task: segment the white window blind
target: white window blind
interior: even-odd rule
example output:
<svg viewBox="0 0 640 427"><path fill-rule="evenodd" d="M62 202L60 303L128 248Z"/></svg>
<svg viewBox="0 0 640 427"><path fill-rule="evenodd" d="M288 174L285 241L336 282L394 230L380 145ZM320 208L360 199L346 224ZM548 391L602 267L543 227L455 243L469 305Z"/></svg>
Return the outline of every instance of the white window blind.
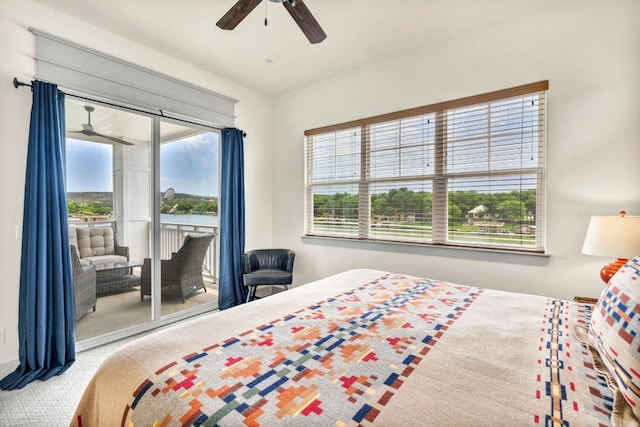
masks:
<svg viewBox="0 0 640 427"><path fill-rule="evenodd" d="M359 185L361 174L361 137L359 128L353 128L330 133L317 135L307 154L310 163L307 169L311 174L309 181L315 184L307 187L307 200L311 202L310 208L313 213L307 217L308 222L307 229L315 229L321 235L335 236L358 237Z"/></svg>
<svg viewBox="0 0 640 427"><path fill-rule="evenodd" d="M536 83L462 99L306 131L306 203L305 234L375 240L544 252L545 101L548 81Z"/></svg>

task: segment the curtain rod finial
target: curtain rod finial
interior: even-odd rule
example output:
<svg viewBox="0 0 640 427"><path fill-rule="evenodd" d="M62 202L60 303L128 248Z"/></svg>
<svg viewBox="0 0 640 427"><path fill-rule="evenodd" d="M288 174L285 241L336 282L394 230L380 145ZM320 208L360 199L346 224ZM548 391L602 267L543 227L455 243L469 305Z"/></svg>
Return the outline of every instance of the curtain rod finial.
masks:
<svg viewBox="0 0 640 427"><path fill-rule="evenodd" d="M13 84L15 88L18 88L20 86L25 86L32 87L32 85L26 83L20 82L15 76L13 79Z"/></svg>

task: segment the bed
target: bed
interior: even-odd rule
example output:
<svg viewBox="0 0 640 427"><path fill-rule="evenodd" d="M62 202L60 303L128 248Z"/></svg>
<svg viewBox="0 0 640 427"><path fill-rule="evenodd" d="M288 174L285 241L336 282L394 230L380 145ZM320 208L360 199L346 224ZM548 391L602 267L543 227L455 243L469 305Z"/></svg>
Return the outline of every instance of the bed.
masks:
<svg viewBox="0 0 640 427"><path fill-rule="evenodd" d="M127 344L105 360L88 385L70 424L74 426L121 426L184 425L222 426L263 425L381 426L446 425L565 425L572 426L627 425L635 419L630 401L603 372L606 361L594 361L588 335L594 306L571 301L478 288L383 271L359 269L348 271L265 298L168 328Z"/></svg>

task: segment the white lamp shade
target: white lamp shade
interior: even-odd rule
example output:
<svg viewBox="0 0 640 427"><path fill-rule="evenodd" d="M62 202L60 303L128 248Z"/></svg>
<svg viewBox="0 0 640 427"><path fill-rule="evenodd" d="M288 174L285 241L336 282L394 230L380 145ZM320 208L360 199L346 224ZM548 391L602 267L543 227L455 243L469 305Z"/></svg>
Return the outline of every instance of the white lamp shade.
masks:
<svg viewBox="0 0 640 427"><path fill-rule="evenodd" d="M592 216L589 224L582 251L585 254L627 259L640 254L640 216Z"/></svg>

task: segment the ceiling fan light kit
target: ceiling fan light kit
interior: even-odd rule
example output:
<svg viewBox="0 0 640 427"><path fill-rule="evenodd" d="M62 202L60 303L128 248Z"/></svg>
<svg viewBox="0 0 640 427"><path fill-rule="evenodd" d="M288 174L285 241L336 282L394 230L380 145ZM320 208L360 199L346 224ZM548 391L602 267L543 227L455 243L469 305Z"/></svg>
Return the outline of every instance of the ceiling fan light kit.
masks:
<svg viewBox="0 0 640 427"><path fill-rule="evenodd" d="M309 41L313 44L322 42L326 37L326 35L315 18L306 6L303 0L268 0L275 3L281 3L287 10ZM215 24L220 28L226 30L232 30L256 7L264 0L238 0L220 20Z"/></svg>

